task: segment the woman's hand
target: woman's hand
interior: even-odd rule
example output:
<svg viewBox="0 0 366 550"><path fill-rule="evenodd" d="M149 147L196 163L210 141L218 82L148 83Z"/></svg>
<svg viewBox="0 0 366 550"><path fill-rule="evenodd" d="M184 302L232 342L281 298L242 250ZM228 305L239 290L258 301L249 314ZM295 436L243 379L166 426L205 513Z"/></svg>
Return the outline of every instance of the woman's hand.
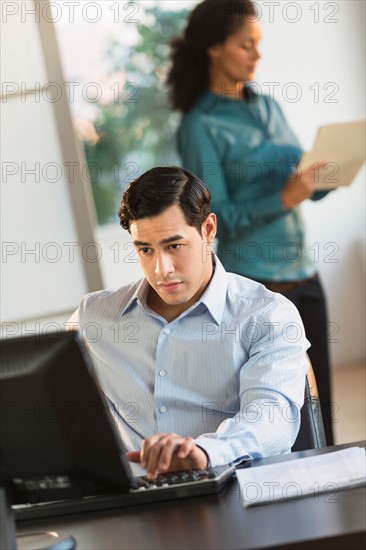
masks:
<svg viewBox="0 0 366 550"><path fill-rule="evenodd" d="M316 173L326 165L326 162L318 162L316 168L311 167L301 170L290 176L282 191L281 198L283 208L288 209L292 208L303 201L311 197L315 191L314 186Z"/></svg>
<svg viewBox="0 0 366 550"><path fill-rule="evenodd" d="M203 469L207 467L208 463L208 458L205 452L201 448L196 445L191 437L183 437L173 433L158 433L144 440L141 451L132 451L127 453L127 458L132 462L140 463L147 471L147 475L149 479L155 479L159 473L195 468Z"/></svg>

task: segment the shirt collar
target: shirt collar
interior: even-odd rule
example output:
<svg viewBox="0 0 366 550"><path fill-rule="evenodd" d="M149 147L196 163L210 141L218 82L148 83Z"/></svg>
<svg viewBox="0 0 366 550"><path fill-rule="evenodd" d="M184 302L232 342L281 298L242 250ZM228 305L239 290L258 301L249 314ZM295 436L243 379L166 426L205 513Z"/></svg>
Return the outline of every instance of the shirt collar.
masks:
<svg viewBox="0 0 366 550"><path fill-rule="evenodd" d="M199 97L197 103L200 109L204 111L209 112L214 109L223 105L223 104L230 105L243 105L243 97L240 98L228 95L229 96L220 95L213 93L209 91L204 91ZM254 86L250 83L246 83L244 87L248 98L248 103L254 102L255 104L258 100L258 93Z"/></svg>
<svg viewBox="0 0 366 550"><path fill-rule="evenodd" d="M212 259L214 268L214 272L208 286L196 304L191 307L194 309L200 304L204 304L217 324L220 325L222 318L226 302L227 286L227 273L219 260L215 254L212 254ZM136 289L121 312L121 316L131 307L138 303L146 310L147 306L147 296L150 286L145 277L137 285Z"/></svg>
<svg viewBox="0 0 366 550"><path fill-rule="evenodd" d="M125 305L122 309L120 314L121 316L129 310L133 306L139 303L145 307L147 303L147 296L150 286L146 278L143 278L140 282L136 282L137 287Z"/></svg>
<svg viewBox="0 0 366 550"><path fill-rule="evenodd" d="M213 253L214 272L210 282L200 299L198 303L203 303L205 305L217 324L220 325L226 303L227 287L228 278L227 273L217 256Z"/></svg>

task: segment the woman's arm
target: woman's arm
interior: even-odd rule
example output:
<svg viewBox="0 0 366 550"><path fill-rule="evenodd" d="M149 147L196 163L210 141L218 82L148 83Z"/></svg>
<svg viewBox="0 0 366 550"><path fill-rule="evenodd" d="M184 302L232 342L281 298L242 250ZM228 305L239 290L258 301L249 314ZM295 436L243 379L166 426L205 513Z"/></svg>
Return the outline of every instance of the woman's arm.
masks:
<svg viewBox="0 0 366 550"><path fill-rule="evenodd" d="M249 199L242 203L236 202L230 197L226 181L224 164L219 151L219 145L200 119L188 116L181 126L178 138L178 146L184 168L190 170L203 180L209 188L212 196L212 208L230 236L234 237L243 230L254 225L262 225L274 218L282 215L287 211L282 207L281 190L277 189L271 193L258 198Z"/></svg>

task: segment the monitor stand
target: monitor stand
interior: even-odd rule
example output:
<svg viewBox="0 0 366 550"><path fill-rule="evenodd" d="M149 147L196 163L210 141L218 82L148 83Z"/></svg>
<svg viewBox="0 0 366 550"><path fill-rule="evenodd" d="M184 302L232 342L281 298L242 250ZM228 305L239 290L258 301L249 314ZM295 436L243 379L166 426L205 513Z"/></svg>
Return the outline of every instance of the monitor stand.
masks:
<svg viewBox="0 0 366 550"><path fill-rule="evenodd" d="M54 532L41 532L25 534L16 536L14 513L11 506L10 496L10 491L1 485L0 490L0 546L1 550L73 550L76 546L76 541L71 535Z"/></svg>

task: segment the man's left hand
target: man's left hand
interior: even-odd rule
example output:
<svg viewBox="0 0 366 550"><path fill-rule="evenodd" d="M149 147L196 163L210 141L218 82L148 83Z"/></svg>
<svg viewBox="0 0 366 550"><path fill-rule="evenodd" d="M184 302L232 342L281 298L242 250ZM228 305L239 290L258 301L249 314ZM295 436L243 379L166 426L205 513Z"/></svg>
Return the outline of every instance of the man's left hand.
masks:
<svg viewBox="0 0 366 550"><path fill-rule="evenodd" d="M157 433L143 441L141 451L131 451L127 453L127 457L131 462L140 463L147 471L147 477L150 479L155 479L159 473L175 471L186 469L197 468L202 469L207 467L208 463L208 457L204 451L195 444L192 437L183 437L174 433Z"/></svg>

